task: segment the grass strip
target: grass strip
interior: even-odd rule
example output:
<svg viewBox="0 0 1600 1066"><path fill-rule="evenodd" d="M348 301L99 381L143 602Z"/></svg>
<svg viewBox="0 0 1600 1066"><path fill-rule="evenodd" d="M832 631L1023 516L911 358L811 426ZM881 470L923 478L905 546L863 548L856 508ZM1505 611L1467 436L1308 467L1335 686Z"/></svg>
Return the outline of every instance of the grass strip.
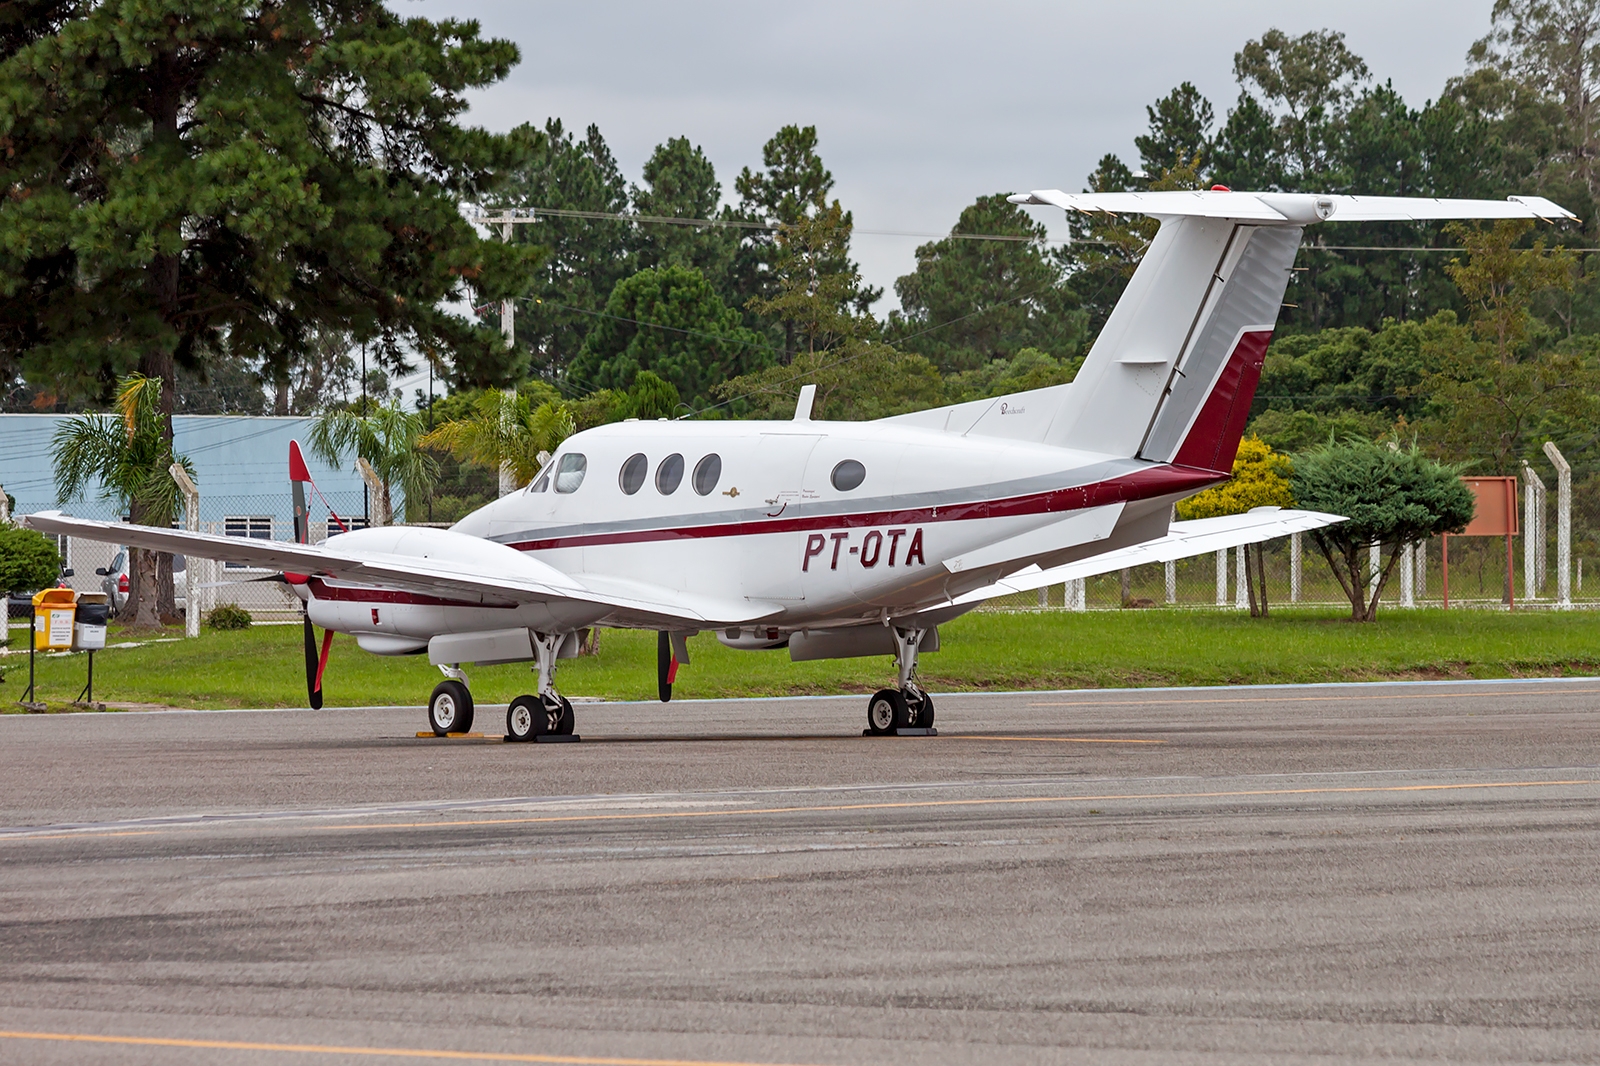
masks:
<svg viewBox="0 0 1600 1066"><path fill-rule="evenodd" d="M1233 612L1154 609L1125 611L975 612L941 627L943 650L922 658L921 679L934 691L1047 689L1585 675L1600 674L1600 612L1388 611L1374 624L1350 624L1334 611L1277 609L1265 620ZM300 627L260 626L237 632L204 631L199 639L160 642L97 654L95 696L106 703L150 707L228 708L304 706L305 698ZM869 693L893 681L892 663L888 656L791 664L785 651L734 652L706 633L690 640L692 664L681 668L674 696L688 698ZM336 637L324 683L329 706L421 705L441 675L421 656L385 658L361 652L350 637ZM561 662L558 684L565 694L623 700L655 698L655 634L605 629L599 655ZM84 657L38 658L38 693L53 709L64 709L84 685ZM534 687L528 666L467 667L477 701L500 704ZM3 710L13 713L27 682L26 657L14 654L4 659ZM27 632L16 632L12 643L23 647Z"/></svg>

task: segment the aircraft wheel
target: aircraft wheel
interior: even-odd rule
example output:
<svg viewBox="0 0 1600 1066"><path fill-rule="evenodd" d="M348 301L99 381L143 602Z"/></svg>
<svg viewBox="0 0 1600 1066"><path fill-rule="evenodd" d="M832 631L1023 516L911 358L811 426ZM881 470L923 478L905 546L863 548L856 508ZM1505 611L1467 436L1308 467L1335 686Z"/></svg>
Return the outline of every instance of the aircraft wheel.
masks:
<svg viewBox="0 0 1600 1066"><path fill-rule="evenodd" d="M469 731L473 722L474 706L468 687L457 680L450 679L439 683L431 694L428 711L429 725L436 736Z"/></svg>
<svg viewBox="0 0 1600 1066"><path fill-rule="evenodd" d="M508 739L516 741L526 741L546 731L547 718L542 702L536 697L529 695L522 695L515 698L508 707L506 731Z"/></svg>
<svg viewBox="0 0 1600 1066"><path fill-rule="evenodd" d="M575 727L575 713L572 705L567 698L558 696L560 708L560 714L555 728L551 732L562 735L572 735Z"/></svg>
<svg viewBox="0 0 1600 1066"><path fill-rule="evenodd" d="M909 709L904 695L897 689L884 689L875 694L869 703L868 714L868 724L870 732L874 735L890 735L896 729L906 726L908 721Z"/></svg>
<svg viewBox="0 0 1600 1066"><path fill-rule="evenodd" d="M918 700L908 700L908 724L913 727L928 728L933 726L935 714L933 701L930 695L924 692Z"/></svg>

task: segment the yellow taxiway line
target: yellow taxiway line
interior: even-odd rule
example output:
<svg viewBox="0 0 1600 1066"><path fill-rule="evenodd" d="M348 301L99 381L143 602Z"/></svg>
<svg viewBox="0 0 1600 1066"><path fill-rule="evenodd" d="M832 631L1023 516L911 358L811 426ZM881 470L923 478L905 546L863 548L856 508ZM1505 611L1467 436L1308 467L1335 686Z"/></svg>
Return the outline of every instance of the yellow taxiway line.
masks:
<svg viewBox="0 0 1600 1066"><path fill-rule="evenodd" d="M1600 778L1544 781L1480 782L1422 785L1364 786L1124 794L984 798L756 808L739 808L681 811L630 812L473 819L428 822L376 823L313 827L323 832L346 832L379 829L416 829L502 825L661 820L816 813L1095 802L1277 797L1395 793L1598 785Z"/></svg>
<svg viewBox="0 0 1600 1066"><path fill-rule="evenodd" d="M697 1060L458 1051L454 1050L280 1043L18 1031L0 1031L0 1040L23 1040L174 1048L424 1059L477 1062L560 1064L564 1066L767 1066L763 1064Z"/></svg>

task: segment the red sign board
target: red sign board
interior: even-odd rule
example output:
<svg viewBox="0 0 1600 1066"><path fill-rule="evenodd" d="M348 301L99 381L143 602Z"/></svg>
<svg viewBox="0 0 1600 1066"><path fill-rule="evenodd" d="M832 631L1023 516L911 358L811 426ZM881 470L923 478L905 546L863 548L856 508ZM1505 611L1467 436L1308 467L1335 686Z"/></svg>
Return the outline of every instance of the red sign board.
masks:
<svg viewBox="0 0 1600 1066"><path fill-rule="evenodd" d="M1477 512L1461 536L1513 536L1518 534L1517 477L1463 477L1463 481L1475 495Z"/></svg>

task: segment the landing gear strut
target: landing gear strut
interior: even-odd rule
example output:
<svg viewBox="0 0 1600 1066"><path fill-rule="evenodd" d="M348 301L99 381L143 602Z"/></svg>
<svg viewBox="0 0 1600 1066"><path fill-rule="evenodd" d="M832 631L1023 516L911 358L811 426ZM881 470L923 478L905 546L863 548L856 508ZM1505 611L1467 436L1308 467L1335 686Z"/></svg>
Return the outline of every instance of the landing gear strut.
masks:
<svg viewBox="0 0 1600 1066"><path fill-rule="evenodd" d="M538 691L536 695L520 695L508 707L506 739L514 741L576 741L580 739L574 732L574 713L571 703L555 691L554 680L558 654L562 644L571 634L534 633Z"/></svg>
<svg viewBox="0 0 1600 1066"><path fill-rule="evenodd" d="M915 679L918 651L925 632L922 628L893 627L893 633L897 648L898 688L878 691L869 702L867 735L938 735L933 727L934 707L931 696L922 689Z"/></svg>

